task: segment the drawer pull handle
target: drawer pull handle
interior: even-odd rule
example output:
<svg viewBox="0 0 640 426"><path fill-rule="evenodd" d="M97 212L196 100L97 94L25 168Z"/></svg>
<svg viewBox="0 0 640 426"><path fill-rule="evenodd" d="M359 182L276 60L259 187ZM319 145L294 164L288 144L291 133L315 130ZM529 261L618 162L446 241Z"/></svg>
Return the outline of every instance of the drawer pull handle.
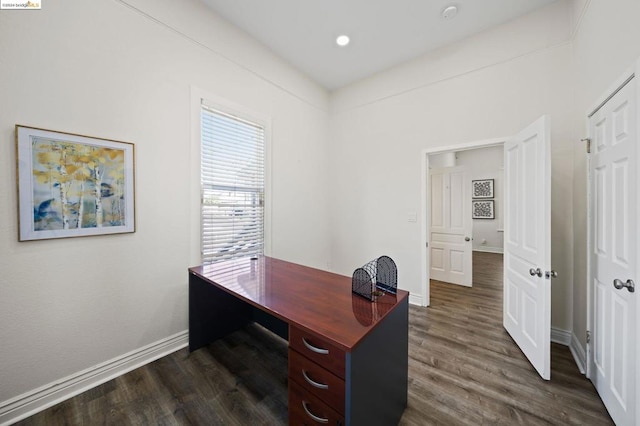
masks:
<svg viewBox="0 0 640 426"><path fill-rule="evenodd" d="M315 421L319 423L328 423L329 419L324 418L316 416L310 412L305 401L302 401L302 405L304 410L309 417Z"/></svg>
<svg viewBox="0 0 640 426"><path fill-rule="evenodd" d="M303 368L302 372L304 379L311 385L319 389L328 390L329 386L330 385L317 382L309 378L306 371Z"/></svg>
<svg viewBox="0 0 640 426"><path fill-rule="evenodd" d="M325 355L329 354L329 350L316 347L312 345L303 337L302 340L306 348L316 353Z"/></svg>

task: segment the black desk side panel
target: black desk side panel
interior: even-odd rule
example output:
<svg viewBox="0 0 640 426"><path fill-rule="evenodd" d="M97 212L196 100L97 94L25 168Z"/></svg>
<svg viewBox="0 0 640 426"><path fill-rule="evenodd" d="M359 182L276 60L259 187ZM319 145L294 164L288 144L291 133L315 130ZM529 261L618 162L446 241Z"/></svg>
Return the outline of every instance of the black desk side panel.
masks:
<svg viewBox="0 0 640 426"><path fill-rule="evenodd" d="M252 318L253 321L261 325L275 334L288 341L289 331L289 327L288 323L276 317L257 308L253 307Z"/></svg>
<svg viewBox="0 0 640 426"><path fill-rule="evenodd" d="M408 297L402 303L371 331L369 335L352 352L347 354L346 413L346 425L359 426L363 425L372 426L376 425L385 426L398 424L407 405L408 367Z"/></svg>
<svg viewBox="0 0 640 426"><path fill-rule="evenodd" d="M190 273L189 278L189 348L190 352L198 349L243 327L251 322L255 322L288 341L288 324L284 321L245 302L195 275Z"/></svg>
<svg viewBox="0 0 640 426"><path fill-rule="evenodd" d="M252 321L252 310L250 305L222 290L214 285L203 280L196 275L189 273L189 347L190 353L228 334L241 328Z"/></svg>

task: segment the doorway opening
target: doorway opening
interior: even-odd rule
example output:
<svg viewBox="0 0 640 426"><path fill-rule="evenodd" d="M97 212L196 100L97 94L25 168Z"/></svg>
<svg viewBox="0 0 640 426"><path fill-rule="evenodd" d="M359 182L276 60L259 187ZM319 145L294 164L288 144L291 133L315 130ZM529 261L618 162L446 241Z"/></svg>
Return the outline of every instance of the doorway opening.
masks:
<svg viewBox="0 0 640 426"><path fill-rule="evenodd" d="M502 329L504 224L504 149L502 144L458 151L429 154L429 164L427 193L429 210L428 231L429 245L428 250L430 274L429 288L433 290L434 299L447 304L454 314L469 316Z"/></svg>
<svg viewBox="0 0 640 426"><path fill-rule="evenodd" d="M423 152L423 232L422 236L424 244L422 250L424 304L429 304L430 257L428 253L429 238L428 233L431 217L429 167L431 155L449 151L465 151L470 149L502 144L504 151L504 202L503 325L543 379L550 380L551 304L551 277L557 277L557 273L551 269L551 197L550 120L548 116L543 115L516 134L507 138L490 141L483 141ZM470 246L470 240L465 237L464 241Z"/></svg>
<svg viewBox="0 0 640 426"><path fill-rule="evenodd" d="M504 204L504 139L500 138L423 151L423 256L422 306L430 305L430 280L461 285L469 287L473 286L474 262L482 264L482 256L489 257L490 263L500 264L498 285L502 286L502 260L504 228L503 208Z"/></svg>

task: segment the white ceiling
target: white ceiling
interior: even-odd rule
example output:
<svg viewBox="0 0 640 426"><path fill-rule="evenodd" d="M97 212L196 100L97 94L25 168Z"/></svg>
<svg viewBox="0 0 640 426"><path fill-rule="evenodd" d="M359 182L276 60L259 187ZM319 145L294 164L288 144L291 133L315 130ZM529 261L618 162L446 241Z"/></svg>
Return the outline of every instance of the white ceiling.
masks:
<svg viewBox="0 0 640 426"><path fill-rule="evenodd" d="M464 38L481 31L537 9L557 0L305 0L201 0L220 15L257 39L286 61L329 90L336 89L421 55L429 51ZM445 20L440 14L449 5L458 6L458 14L453 20ZM347 34L352 42L346 47L338 47L334 41L339 34Z"/></svg>

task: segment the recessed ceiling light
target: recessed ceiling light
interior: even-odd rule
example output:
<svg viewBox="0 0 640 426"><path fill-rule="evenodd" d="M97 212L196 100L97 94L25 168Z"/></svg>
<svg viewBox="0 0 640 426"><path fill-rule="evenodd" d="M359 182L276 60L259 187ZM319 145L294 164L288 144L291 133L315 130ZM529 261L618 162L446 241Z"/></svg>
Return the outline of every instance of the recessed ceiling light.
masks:
<svg viewBox="0 0 640 426"><path fill-rule="evenodd" d="M457 14L459 9L455 6L452 5L447 7L442 11L442 17L446 20L450 20L454 18Z"/></svg>
<svg viewBox="0 0 640 426"><path fill-rule="evenodd" d="M341 47L343 47L349 44L350 40L350 38L346 35L341 35L336 38L336 44Z"/></svg>

